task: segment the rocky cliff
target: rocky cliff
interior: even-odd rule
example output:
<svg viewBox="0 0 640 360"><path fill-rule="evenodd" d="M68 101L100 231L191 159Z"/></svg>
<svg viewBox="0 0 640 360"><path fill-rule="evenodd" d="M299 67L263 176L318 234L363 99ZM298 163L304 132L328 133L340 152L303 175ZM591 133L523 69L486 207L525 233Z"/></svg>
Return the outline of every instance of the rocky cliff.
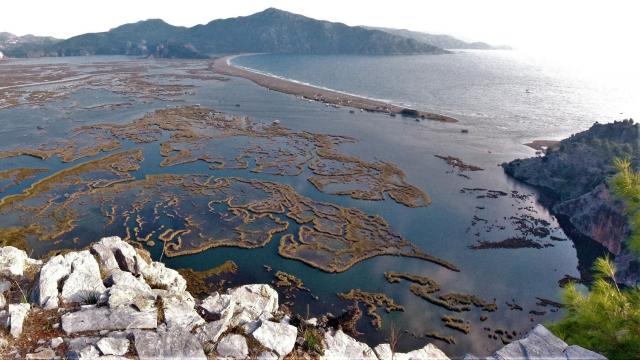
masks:
<svg viewBox="0 0 640 360"><path fill-rule="evenodd" d="M589 129L565 139L543 156L526 159L519 159L503 165L506 173L519 180L543 190L548 196L552 213L558 217L567 234L592 240L600 244L616 256L616 263L619 269L618 280L630 285L636 285L640 279L638 268L638 260L631 256L625 245L625 240L629 234L629 224L623 202L611 193L608 182L615 173L613 165L614 158L630 157L636 169L640 165L639 146L639 126L630 119L607 124L595 124Z"/></svg>
<svg viewBox="0 0 640 360"><path fill-rule="evenodd" d="M201 300L194 298L187 290L187 281L176 271L158 262L152 262L147 252L133 247L117 237L109 237L92 244L88 249L55 256L43 261L29 258L24 251L11 247L0 248L0 354L5 358L48 359L64 358L75 359L284 359L369 359L373 360L448 359L446 355L432 344L407 353L393 353L390 344L380 344L373 348L347 335L331 318L303 319L279 305L278 293L267 284L244 285L223 293L213 293ZM524 359L535 358L564 359L605 359L600 355L576 346L569 346L539 325L526 337L503 348L488 359Z"/></svg>

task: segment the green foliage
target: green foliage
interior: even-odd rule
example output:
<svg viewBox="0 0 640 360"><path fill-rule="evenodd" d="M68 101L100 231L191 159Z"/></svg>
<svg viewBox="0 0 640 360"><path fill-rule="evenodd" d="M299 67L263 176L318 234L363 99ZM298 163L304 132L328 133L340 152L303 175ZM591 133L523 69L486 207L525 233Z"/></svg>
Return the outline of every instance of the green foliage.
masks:
<svg viewBox="0 0 640 360"><path fill-rule="evenodd" d="M322 337L317 329L309 328L304 331L304 347L307 351L316 353L322 355L324 354L322 343Z"/></svg>
<svg viewBox="0 0 640 360"><path fill-rule="evenodd" d="M566 287L563 296L564 303L566 307L566 314L563 319L549 326L550 330L570 344L575 344L600 353L611 359L640 359L640 289L634 288L620 290L615 283L615 267L609 259L599 258L594 265L595 280L589 293L582 293L573 283Z"/></svg>
<svg viewBox="0 0 640 360"><path fill-rule="evenodd" d="M631 161L627 158L622 159L618 158L613 161L618 173L611 181L612 188L614 193L622 198L625 202L630 222L631 233L627 241L629 249L635 254L640 256L640 172L634 170L632 166Z"/></svg>

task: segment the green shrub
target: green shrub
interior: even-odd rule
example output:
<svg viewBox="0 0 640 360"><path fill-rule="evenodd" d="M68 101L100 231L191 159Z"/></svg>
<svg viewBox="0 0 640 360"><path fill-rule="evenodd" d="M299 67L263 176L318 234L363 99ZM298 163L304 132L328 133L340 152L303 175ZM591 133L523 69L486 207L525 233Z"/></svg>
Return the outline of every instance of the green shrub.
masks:
<svg viewBox="0 0 640 360"><path fill-rule="evenodd" d="M549 326L550 330L570 344L575 344L600 353L611 359L640 359L640 288L619 289L615 282L615 267L609 259L599 258L594 264L595 278L590 293L582 293L574 284L569 284L564 291L563 298L567 313L563 319Z"/></svg>
<svg viewBox="0 0 640 360"><path fill-rule="evenodd" d="M628 248L636 255L640 255L640 172L633 170L631 162L627 157L623 159L615 159L614 164L619 173L611 181L613 192L624 200L627 210L629 218L631 233L627 241Z"/></svg>

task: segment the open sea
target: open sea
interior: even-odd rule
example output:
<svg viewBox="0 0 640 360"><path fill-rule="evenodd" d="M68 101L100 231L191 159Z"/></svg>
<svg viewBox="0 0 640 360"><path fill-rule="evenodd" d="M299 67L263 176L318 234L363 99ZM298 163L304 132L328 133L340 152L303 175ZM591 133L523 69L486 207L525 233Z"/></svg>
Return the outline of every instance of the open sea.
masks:
<svg viewBox="0 0 640 360"><path fill-rule="evenodd" d="M233 64L294 80L452 116L460 122L451 124L335 108L262 88L245 79L233 78L228 81L186 80L193 88L169 105L161 99L138 100L131 94L79 87L68 95L39 106L21 106L0 110L0 142L3 150L20 145L37 145L50 136L60 138L72 127L102 123L126 123L166 106L199 105L262 122L278 121L289 129L354 137L358 142L341 145L342 152L367 160L392 162L405 172L408 182L426 191L433 202L426 208L409 208L389 200L369 202L320 192L302 176L278 176L231 169L213 170L203 161L161 168L158 142L141 146L127 142L126 148L142 148L146 159L134 177L164 173L192 173L265 179L292 185L297 192L313 199L355 208L383 217L396 232L427 252L455 263L462 271L455 272L422 260L381 255L361 262L343 273L326 273L305 264L278 256L278 234L266 247L249 250L229 247L210 249L197 254L163 259L169 267L205 270L232 259L240 268L228 285L273 282L273 273L265 271L263 264L298 276L318 299L301 294L295 299L295 311L315 317L327 312L339 314L348 304L335 295L354 288L387 294L404 307L404 312L386 313L382 307L383 329L374 330L366 313L359 323L360 339L374 346L387 341L392 327L401 328L400 351L408 351L432 342L451 356L460 357L469 352L486 356L504 344L491 336L493 330L502 329L524 334L536 324L552 321L562 315L560 310L540 305L539 298L560 301L561 289L557 282L567 275L579 278L578 266L587 267L594 256L604 253L599 247L570 242L539 199L538 192L505 176L499 164L521 157L535 156L535 151L521 144L533 139L559 139L588 128L595 121L606 122L638 115L638 104L624 89L610 90L528 61L515 51L464 51L450 55L377 57L359 56L252 55L235 58ZM412 294L407 281L391 285L382 275L389 270L429 276L439 282L443 293L470 293L496 303L499 309L482 322L479 308L456 314ZM550 234L538 242L546 245L539 248L499 249L471 249L478 240L498 241L521 234L511 216L533 218L547 222ZM33 181L89 159L63 163L55 157L45 161L23 156L0 160L0 171L22 166L48 168L49 172L35 177ZM124 58L89 57L57 59L15 60L0 65L55 63L83 64L110 61L132 61ZM454 156L485 170L459 173L434 155ZM440 317L447 315L458 316L471 324L469 335L444 327ZM74 232L82 237L77 247L108 234L89 224ZM69 238L57 243L31 242L35 254L45 254L50 248L72 246ZM433 331L456 338L453 345L423 336ZM111 110L93 109L97 104L131 102L131 106ZM503 191L507 196L483 197L484 191L471 188ZM2 195L20 193L30 185L28 181ZM160 256L159 246L150 249L155 260Z"/></svg>

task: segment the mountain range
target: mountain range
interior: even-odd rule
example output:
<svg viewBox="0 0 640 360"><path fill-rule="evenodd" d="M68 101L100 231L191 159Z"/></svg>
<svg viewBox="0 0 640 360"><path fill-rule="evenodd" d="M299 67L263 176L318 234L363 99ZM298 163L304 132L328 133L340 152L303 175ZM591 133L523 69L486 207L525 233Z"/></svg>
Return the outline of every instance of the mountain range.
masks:
<svg viewBox="0 0 640 360"><path fill-rule="evenodd" d="M445 49L470 49L485 50L512 49L508 46L496 46L483 42L467 42L449 35L439 34L433 34L402 29L398 29L377 27L364 27L373 30L380 30L395 35L416 40L417 41L426 43Z"/></svg>
<svg viewBox="0 0 640 360"><path fill-rule="evenodd" d="M409 54L444 54L449 52L444 48L484 48L477 45L469 44L452 37L410 32L403 30L370 28L318 20L272 8L247 16L216 20L189 28L171 25L157 18L123 25L104 32L83 34L64 40L41 37L16 37L6 33L7 41L0 37L0 51L11 57L68 56L95 55L129 55L180 58L205 58L215 54L248 53L351 54L384 55ZM468 46L448 46L454 43Z"/></svg>

